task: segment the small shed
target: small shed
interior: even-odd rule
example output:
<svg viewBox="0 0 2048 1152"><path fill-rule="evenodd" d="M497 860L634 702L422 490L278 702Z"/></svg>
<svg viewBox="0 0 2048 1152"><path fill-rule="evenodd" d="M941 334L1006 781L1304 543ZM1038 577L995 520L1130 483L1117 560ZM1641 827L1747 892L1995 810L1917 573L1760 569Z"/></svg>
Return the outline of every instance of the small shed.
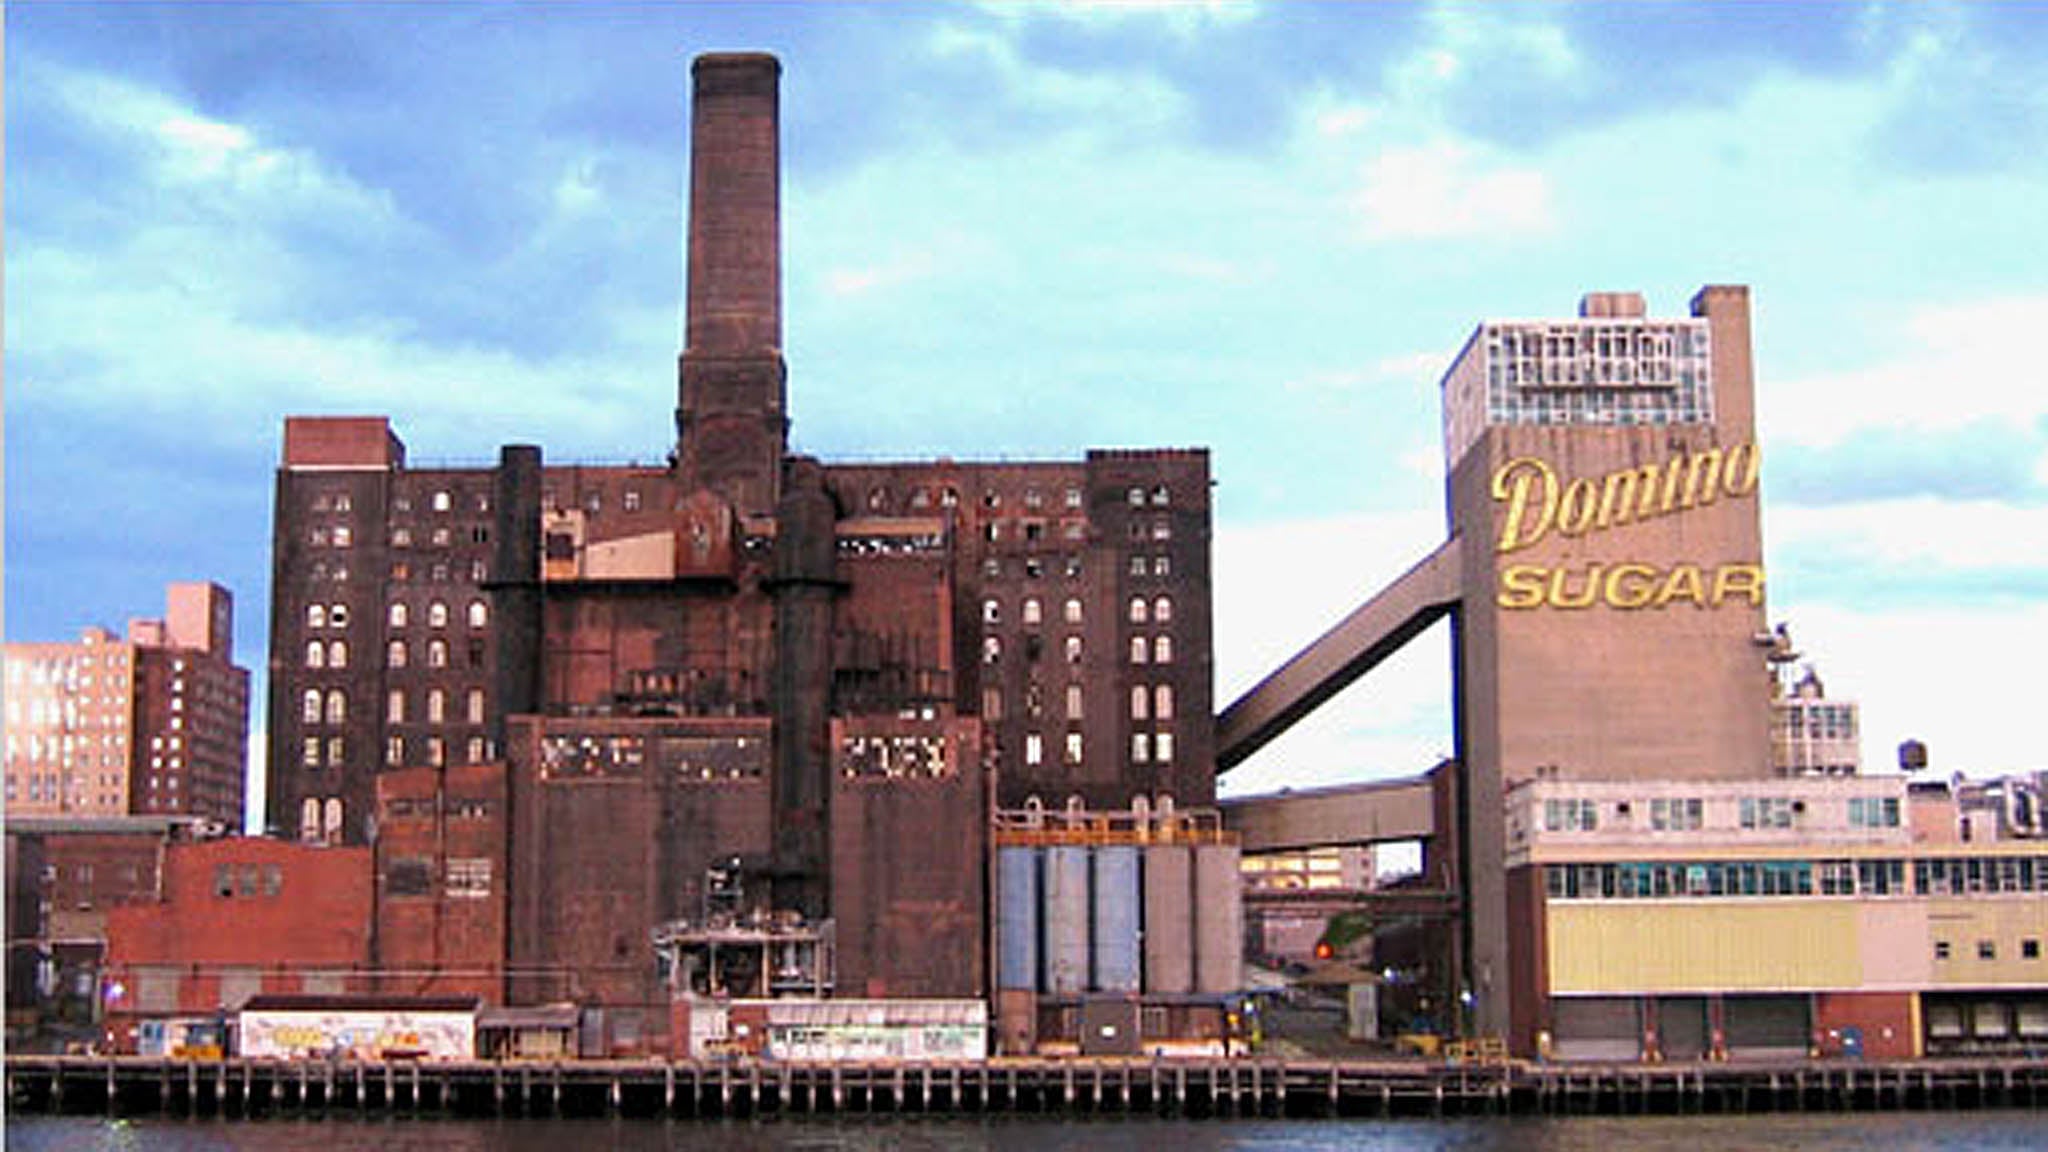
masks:
<svg viewBox="0 0 2048 1152"><path fill-rule="evenodd" d="M479 1054L486 1059L511 1060L563 1060L576 1058L580 1011L574 1003L527 1007L486 1007L479 1012L477 1024Z"/></svg>

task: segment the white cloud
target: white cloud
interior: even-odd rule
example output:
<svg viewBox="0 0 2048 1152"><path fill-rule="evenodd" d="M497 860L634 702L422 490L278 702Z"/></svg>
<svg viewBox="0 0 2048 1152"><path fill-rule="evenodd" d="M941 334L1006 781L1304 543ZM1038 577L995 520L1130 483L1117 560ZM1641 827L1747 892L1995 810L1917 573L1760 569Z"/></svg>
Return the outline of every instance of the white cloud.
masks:
<svg viewBox="0 0 2048 1152"><path fill-rule="evenodd" d="M1537 168L1487 164L1470 146L1446 139L1425 146L1385 151L1364 163L1352 204L1362 235L1374 240L1405 239L1437 240L1529 235L1548 232L1553 226L1547 179Z"/></svg>
<svg viewBox="0 0 2048 1152"><path fill-rule="evenodd" d="M1917 309L1897 326L1907 345L1891 357L1855 370L1761 383L1758 390L1759 423L1771 438L1813 446L1829 446L1863 428L1951 429L1990 419L2027 424L2048 415L2048 377L2044 377L2038 350L2042 332L2048 331L2048 295L2017 295Z"/></svg>
<svg viewBox="0 0 2048 1152"><path fill-rule="evenodd" d="M1176 34L1188 36L1213 28L1227 28L1257 17L1260 6L1252 0L1042 0L1025 4L1012 0L985 1L976 7L1008 23L1035 19L1056 19L1083 25L1112 25L1140 19L1159 22Z"/></svg>
<svg viewBox="0 0 2048 1152"><path fill-rule="evenodd" d="M2040 713L2039 680L2028 672L2033 655L2048 648L2048 604L1984 611L1944 608L1869 613L1819 602L1782 604L1772 611L1790 621L1796 641L1824 679L1830 696L1860 701L1865 770L1882 770L1896 766L1896 745L1910 737L1927 743L1932 767L1941 776L1957 770L1976 776L2048 768L2032 718Z"/></svg>
<svg viewBox="0 0 2048 1152"><path fill-rule="evenodd" d="M1929 496L1909 499L1812 507L1778 504L1766 511L1768 535L1774 553L1791 550L1913 571L1932 586L1945 576L1972 571L2027 569L2048 571L2048 507L2013 505L1990 501L1944 501Z"/></svg>
<svg viewBox="0 0 2048 1152"><path fill-rule="evenodd" d="M1141 70L1087 71L1057 67L1027 59L1004 34L947 23L933 28L927 43L932 53L942 58L967 58L981 65L990 87L1004 89L1025 105L1055 114L1067 122L1095 128L1130 128L1151 131L1184 118L1188 110L1187 97L1162 78Z"/></svg>

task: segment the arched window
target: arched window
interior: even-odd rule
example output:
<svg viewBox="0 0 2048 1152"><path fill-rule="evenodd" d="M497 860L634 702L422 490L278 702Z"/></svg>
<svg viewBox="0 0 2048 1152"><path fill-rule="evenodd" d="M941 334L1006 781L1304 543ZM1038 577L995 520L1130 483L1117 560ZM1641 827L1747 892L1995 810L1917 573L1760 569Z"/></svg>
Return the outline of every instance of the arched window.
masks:
<svg viewBox="0 0 2048 1152"><path fill-rule="evenodd" d="M395 628L402 628L408 625L408 606L403 602L394 601L388 607L388 618L389 626Z"/></svg>
<svg viewBox="0 0 2048 1152"><path fill-rule="evenodd" d="M408 664L408 648L406 642L402 640L393 640L388 643L387 654L387 665L392 668L405 668Z"/></svg>
<svg viewBox="0 0 2048 1152"><path fill-rule="evenodd" d="M995 636L985 636L983 642L983 659L985 663L993 664L999 660L1001 655L1001 643L999 638Z"/></svg>
<svg viewBox="0 0 2048 1152"><path fill-rule="evenodd" d="M1146 662L1148 653L1146 639L1142 636L1132 636L1130 640L1130 662L1134 664L1142 664Z"/></svg>
<svg viewBox="0 0 2048 1152"><path fill-rule="evenodd" d="M445 641L437 638L429 641L427 649L427 666L431 668L442 668L447 666L448 652L448 647Z"/></svg>
<svg viewBox="0 0 2048 1152"><path fill-rule="evenodd" d="M1065 698L1066 716L1069 720L1080 720L1083 716L1084 693L1082 686L1077 683L1071 683L1066 686Z"/></svg>
<svg viewBox="0 0 2048 1152"><path fill-rule="evenodd" d="M474 600L468 605L467 614L467 621L470 628L479 629L486 627L488 620L488 609L486 603L482 600Z"/></svg>
<svg viewBox="0 0 2048 1152"><path fill-rule="evenodd" d="M405 694L402 690L394 689L389 692L387 698L387 722L395 724L404 722L406 713Z"/></svg>
<svg viewBox="0 0 2048 1152"><path fill-rule="evenodd" d="M467 743L467 759L471 764L481 763L486 760L486 742L484 737L470 737Z"/></svg>
<svg viewBox="0 0 2048 1152"><path fill-rule="evenodd" d="M340 798L330 798L325 801L324 809L323 832L326 839L330 841L339 841L342 833L343 817L343 806Z"/></svg>
<svg viewBox="0 0 2048 1152"><path fill-rule="evenodd" d="M429 603L427 623L429 627L438 628L445 628L449 622L449 611L445 602L436 600Z"/></svg>
<svg viewBox="0 0 2048 1152"><path fill-rule="evenodd" d="M1172 602L1169 597L1161 596L1156 599L1153 606L1153 612L1154 620L1159 623L1169 623L1172 619Z"/></svg>
<svg viewBox="0 0 2048 1152"><path fill-rule="evenodd" d="M1143 623L1147 621L1147 604L1143 596L1137 596L1130 599L1128 615L1129 621L1133 623Z"/></svg>
<svg viewBox="0 0 2048 1152"><path fill-rule="evenodd" d="M982 619L985 624L995 624L1000 622L1001 613L1000 604L996 599L991 598L983 600L982 609Z"/></svg>
<svg viewBox="0 0 2048 1152"><path fill-rule="evenodd" d="M1130 717L1135 720L1141 720L1147 718L1149 690L1143 684L1132 686L1130 694Z"/></svg>
<svg viewBox="0 0 2048 1152"><path fill-rule="evenodd" d="M302 696L302 722L308 724L318 723L321 719L322 711L321 692L317 689L308 688Z"/></svg>
<svg viewBox="0 0 2048 1152"><path fill-rule="evenodd" d="M1042 608L1040 600L1035 597L1024 599L1022 607L1022 618L1024 623L1028 625L1040 624L1042 617Z"/></svg>
<svg viewBox="0 0 2048 1152"><path fill-rule="evenodd" d="M1169 684L1161 684L1155 687L1153 695L1154 701L1153 711L1156 718L1162 720L1167 720L1172 718L1174 714L1174 702L1173 687Z"/></svg>
<svg viewBox="0 0 2048 1152"><path fill-rule="evenodd" d="M486 722L485 707L485 692L479 688L471 688L467 694L467 701L466 720L472 724L482 724Z"/></svg>
<svg viewBox="0 0 2048 1152"><path fill-rule="evenodd" d="M322 641L314 640L307 643L305 655L305 665L310 668L325 668L325 646Z"/></svg>
<svg viewBox="0 0 2048 1152"><path fill-rule="evenodd" d="M426 699L426 719L429 724L439 724L445 722L446 700L446 693L441 688L433 688L428 691Z"/></svg>
<svg viewBox="0 0 2048 1152"><path fill-rule="evenodd" d="M326 722L331 725L339 725L346 722L347 702L345 693L338 688L327 693L325 710L326 716Z"/></svg>
<svg viewBox="0 0 2048 1152"><path fill-rule="evenodd" d="M310 628L320 628L326 625L326 611L324 606L319 604L311 604L306 607L306 625Z"/></svg>
<svg viewBox="0 0 2048 1152"><path fill-rule="evenodd" d="M316 798L308 797L303 801L302 808L300 835L302 840L311 841L319 839L321 802Z"/></svg>
<svg viewBox="0 0 2048 1152"><path fill-rule="evenodd" d="M1064 641L1064 651L1066 662L1073 664L1081 663L1083 656L1083 639L1078 635L1068 635Z"/></svg>
<svg viewBox="0 0 2048 1152"><path fill-rule="evenodd" d="M1072 624L1083 623L1083 612L1082 601L1077 598L1070 598L1065 601L1064 616L1066 622Z"/></svg>
<svg viewBox="0 0 2048 1152"><path fill-rule="evenodd" d="M427 755L428 763L432 766L439 767L445 765L445 743L440 737L429 737L427 743Z"/></svg>
<svg viewBox="0 0 2048 1152"><path fill-rule="evenodd" d="M346 642L342 640L330 641L328 653L328 666L332 668L345 668L348 664L348 651Z"/></svg>
<svg viewBox="0 0 2048 1152"><path fill-rule="evenodd" d="M1153 658L1155 664L1169 664L1173 661L1172 640L1170 636L1162 635L1155 638L1153 646Z"/></svg>

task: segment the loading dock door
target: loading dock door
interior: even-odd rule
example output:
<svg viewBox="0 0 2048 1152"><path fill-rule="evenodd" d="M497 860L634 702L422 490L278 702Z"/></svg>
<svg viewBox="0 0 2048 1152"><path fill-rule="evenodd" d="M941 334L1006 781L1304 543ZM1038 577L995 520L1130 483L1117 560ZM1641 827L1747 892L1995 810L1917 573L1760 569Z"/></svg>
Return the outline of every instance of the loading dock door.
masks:
<svg viewBox="0 0 2048 1152"><path fill-rule="evenodd" d="M1672 997L1658 1000L1656 1007L1660 1051L1666 1060L1689 1061L1703 1059L1708 1052L1707 1000L1703 997Z"/></svg>
<svg viewBox="0 0 2048 1152"><path fill-rule="evenodd" d="M1806 995L1730 996L1723 1003L1723 1019L1727 1050L1731 1058L1771 1059L1801 1059L1808 1054L1812 1036L1810 1002Z"/></svg>
<svg viewBox="0 0 2048 1152"><path fill-rule="evenodd" d="M1633 997L1560 997L1551 1002L1554 1023L1552 1053L1557 1060L1635 1062L1640 1057L1642 1032L1639 1002Z"/></svg>

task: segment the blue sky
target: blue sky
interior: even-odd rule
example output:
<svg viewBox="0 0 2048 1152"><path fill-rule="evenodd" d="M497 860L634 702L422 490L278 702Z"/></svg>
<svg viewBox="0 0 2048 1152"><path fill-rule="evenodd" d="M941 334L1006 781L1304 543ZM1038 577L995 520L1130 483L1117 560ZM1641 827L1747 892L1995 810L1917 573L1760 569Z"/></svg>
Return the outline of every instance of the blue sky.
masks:
<svg viewBox="0 0 2048 1152"><path fill-rule="evenodd" d="M1884 766L1907 735L1927 740L1938 768L1979 773L2048 766L2033 717L2048 621L2048 9L2038 5L575 5L8 5L6 9L6 636L52 639L159 611L165 581L214 577L237 593L240 661L264 664L270 490L286 413L389 413L416 461L486 461L504 441L539 442L552 460L659 460L672 436L690 55L763 48L782 57L786 325L796 448L825 456L1071 456L1093 445L1207 445L1215 454L1218 698L1229 700L1442 537L1437 379L1479 319L1570 314L1585 290L1640 289L1655 314L1679 314L1701 283L1753 287L1772 619L1787 619L1835 693L1864 701L1866 759ZM1434 634L1241 770L1239 790L1411 772L1450 747L1445 640Z"/></svg>

